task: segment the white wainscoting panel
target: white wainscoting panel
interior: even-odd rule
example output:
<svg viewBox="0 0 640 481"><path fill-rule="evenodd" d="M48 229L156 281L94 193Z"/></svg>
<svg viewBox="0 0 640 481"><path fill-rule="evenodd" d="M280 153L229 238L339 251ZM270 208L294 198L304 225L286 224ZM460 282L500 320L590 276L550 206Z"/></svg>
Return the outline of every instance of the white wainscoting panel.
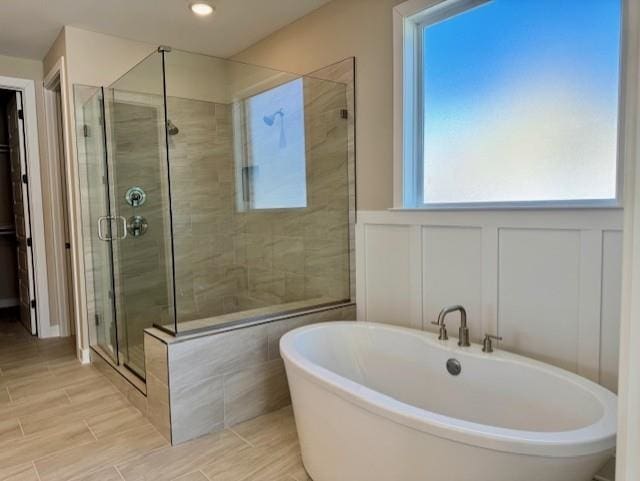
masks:
<svg viewBox="0 0 640 481"><path fill-rule="evenodd" d="M481 319L482 295L482 229L471 227L450 227L428 226L422 228L422 287L423 309L423 328L434 331L438 329L430 323L437 320L441 307L456 304L461 304L466 308L473 339L478 341L482 330ZM452 314L449 322L452 334L456 333L454 326L458 326L459 314Z"/></svg>
<svg viewBox="0 0 640 481"><path fill-rule="evenodd" d="M580 232L575 230L499 229L499 291L498 332L504 339L501 345L505 348L576 372L578 367L578 355L580 280Z"/></svg>
<svg viewBox="0 0 640 481"><path fill-rule="evenodd" d="M600 383L611 390L617 390L618 378L618 368L620 307L622 259L622 231L603 231L602 291L602 315L600 342Z"/></svg>
<svg viewBox="0 0 640 481"><path fill-rule="evenodd" d="M415 240L415 229L409 226L396 225L392 226L376 225L369 225L364 228L364 265L360 266L363 270L364 281L368 287L365 294L364 315L371 321L405 325L417 328L421 327L416 315L415 296L416 283L413 264L420 262L420 257Z"/></svg>
<svg viewBox="0 0 640 481"><path fill-rule="evenodd" d="M618 209L552 209L548 210L462 211L359 211L356 233L358 319L432 330L432 322L443 306L462 303L467 310L472 339L479 340L485 332L498 333L505 338L498 346L569 369L615 390L617 382L618 330L620 311L622 240L622 211ZM449 336L457 336L458 315L448 318Z"/></svg>

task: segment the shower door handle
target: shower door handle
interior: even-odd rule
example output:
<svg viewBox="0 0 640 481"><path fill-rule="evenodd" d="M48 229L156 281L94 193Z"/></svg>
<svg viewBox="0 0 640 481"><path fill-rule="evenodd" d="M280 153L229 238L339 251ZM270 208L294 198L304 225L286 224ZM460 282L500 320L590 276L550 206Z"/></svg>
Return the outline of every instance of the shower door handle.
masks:
<svg viewBox="0 0 640 481"><path fill-rule="evenodd" d="M98 238L103 241L108 241L112 240L112 236L105 236L102 230L103 221L107 220L107 221L111 220L109 216L100 216L98 219L97 224Z"/></svg>
<svg viewBox="0 0 640 481"><path fill-rule="evenodd" d="M127 222L126 218L122 216L118 216L116 219L121 222L122 222L122 232L123 232L122 236L117 237L119 240L123 240L127 238L128 231L127 228Z"/></svg>
<svg viewBox="0 0 640 481"><path fill-rule="evenodd" d="M106 236L103 231L103 221L108 221L111 230L111 222L116 220L122 223L122 233L120 236L116 227L116 235L115 239L120 240L126 239L128 233L127 230L127 221L125 217L121 216L113 217L115 216L100 216L98 219L98 239L105 241L110 241L114 240L114 237L110 235Z"/></svg>

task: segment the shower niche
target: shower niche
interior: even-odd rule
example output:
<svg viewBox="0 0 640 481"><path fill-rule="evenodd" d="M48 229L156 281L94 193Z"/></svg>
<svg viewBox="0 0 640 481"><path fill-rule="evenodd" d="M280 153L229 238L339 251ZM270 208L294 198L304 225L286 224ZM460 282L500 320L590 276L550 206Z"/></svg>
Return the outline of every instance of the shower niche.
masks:
<svg viewBox="0 0 640 481"><path fill-rule="evenodd" d="M354 297L355 148L354 59L348 59L305 76L182 51L159 49L110 86L75 86L77 148L82 200L87 302L91 346L105 361L135 376L143 390L149 370L145 363L145 332L162 333L157 337L186 340L236 330L351 304Z"/></svg>

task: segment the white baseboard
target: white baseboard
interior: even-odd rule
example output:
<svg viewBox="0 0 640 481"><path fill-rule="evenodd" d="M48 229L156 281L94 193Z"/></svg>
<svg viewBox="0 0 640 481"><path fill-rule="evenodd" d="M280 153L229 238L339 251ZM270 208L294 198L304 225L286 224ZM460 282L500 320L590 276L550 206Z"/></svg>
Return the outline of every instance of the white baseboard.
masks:
<svg viewBox="0 0 640 481"><path fill-rule="evenodd" d="M17 298L7 298L5 299L0 299L0 308L5 308L19 306L19 299Z"/></svg>
<svg viewBox="0 0 640 481"><path fill-rule="evenodd" d="M81 364L90 364L91 361L90 356L90 350L88 349L78 349L77 352L77 357Z"/></svg>
<svg viewBox="0 0 640 481"><path fill-rule="evenodd" d="M42 339L49 338L60 337L60 330L58 325L54 325L56 326L43 326L40 331L38 335L38 337Z"/></svg>

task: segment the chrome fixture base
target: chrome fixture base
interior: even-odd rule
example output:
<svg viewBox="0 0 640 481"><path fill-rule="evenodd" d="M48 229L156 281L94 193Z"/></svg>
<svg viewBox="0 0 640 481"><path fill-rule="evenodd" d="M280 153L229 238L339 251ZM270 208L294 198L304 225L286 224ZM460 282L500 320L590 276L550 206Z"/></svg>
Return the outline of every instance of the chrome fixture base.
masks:
<svg viewBox="0 0 640 481"><path fill-rule="evenodd" d="M489 334L485 334L482 351L486 353L491 353L494 351L493 346L492 340L502 341L503 338L499 336Z"/></svg>

